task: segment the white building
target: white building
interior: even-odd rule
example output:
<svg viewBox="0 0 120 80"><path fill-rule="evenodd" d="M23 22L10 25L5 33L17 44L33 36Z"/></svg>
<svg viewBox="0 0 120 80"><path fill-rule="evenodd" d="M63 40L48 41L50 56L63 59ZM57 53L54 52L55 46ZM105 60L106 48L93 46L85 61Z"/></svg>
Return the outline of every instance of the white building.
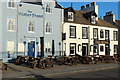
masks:
<svg viewBox="0 0 120 80"><path fill-rule="evenodd" d="M113 54L117 54L118 39L117 34L118 36L118 27L111 24L99 18L98 17L98 7L95 2L92 3L81 7L81 10L74 10L71 5L71 7L67 8L64 9L64 15L63 32L63 51L65 51L65 55L70 56L68 55L73 55L77 54L82 55L109 55L113 56Z"/></svg>

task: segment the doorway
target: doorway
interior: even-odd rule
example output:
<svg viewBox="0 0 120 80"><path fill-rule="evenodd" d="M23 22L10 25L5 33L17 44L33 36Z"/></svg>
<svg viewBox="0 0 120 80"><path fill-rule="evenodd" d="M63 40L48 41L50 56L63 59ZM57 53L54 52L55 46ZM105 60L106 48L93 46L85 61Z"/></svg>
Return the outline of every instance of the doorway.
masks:
<svg viewBox="0 0 120 80"><path fill-rule="evenodd" d="M107 43L105 46L105 55L110 55L110 51L109 46Z"/></svg>
<svg viewBox="0 0 120 80"><path fill-rule="evenodd" d="M35 54L35 41L31 41L29 42L28 43L28 56L33 56L34 58Z"/></svg>
<svg viewBox="0 0 120 80"><path fill-rule="evenodd" d="M88 43L83 43L82 46L82 56L88 55Z"/></svg>

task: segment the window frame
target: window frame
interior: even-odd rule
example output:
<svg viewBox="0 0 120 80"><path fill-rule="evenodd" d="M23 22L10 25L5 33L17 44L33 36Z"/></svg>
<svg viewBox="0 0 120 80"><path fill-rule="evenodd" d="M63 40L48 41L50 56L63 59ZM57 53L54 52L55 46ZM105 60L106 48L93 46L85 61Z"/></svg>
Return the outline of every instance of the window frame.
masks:
<svg viewBox="0 0 120 80"><path fill-rule="evenodd" d="M46 22L45 27L45 33L47 34L51 34L52 32L52 26L51 22ZM49 26L47 26L48 23ZM51 32L48 32L49 31Z"/></svg>
<svg viewBox="0 0 120 80"><path fill-rule="evenodd" d="M28 33L35 33L35 21L33 20L29 20L27 30ZM33 31L29 31L30 29L29 24L30 26L30 21L33 25Z"/></svg>
<svg viewBox="0 0 120 80"><path fill-rule="evenodd" d="M93 28L93 39L98 39L98 28ZM95 30L97 30L97 37L94 36Z"/></svg>
<svg viewBox="0 0 120 80"><path fill-rule="evenodd" d="M105 30L105 40L110 40L109 39L109 30ZM107 34L108 38L108 39L106 37L106 32L108 32L108 36Z"/></svg>
<svg viewBox="0 0 120 80"><path fill-rule="evenodd" d="M16 18L14 18L8 17L7 20L7 31L11 32L15 32L16 31ZM8 27L9 23L9 20L13 19L12 20L14 19L14 23L15 25L13 26L13 30L10 30L9 25Z"/></svg>
<svg viewBox="0 0 120 80"><path fill-rule="evenodd" d="M84 27L82 27L82 39L88 39L88 27ZM86 37L83 37L83 29L85 28L86 30Z"/></svg>
<svg viewBox="0 0 120 80"><path fill-rule="evenodd" d="M50 3L46 3L45 10L46 13L52 13L52 3L48 2Z"/></svg>
<svg viewBox="0 0 120 80"><path fill-rule="evenodd" d="M74 21L74 13L72 12L68 12L68 21Z"/></svg>
<svg viewBox="0 0 120 80"><path fill-rule="evenodd" d="M10 0L7 0L7 8L14 9L16 9L16 0L14 0L14 7L10 7L9 4L10 1L13 2ZM11 3L11 5L12 5L12 4Z"/></svg>
<svg viewBox="0 0 120 80"><path fill-rule="evenodd" d="M69 28L69 34L70 32L69 37L70 38L76 38L76 26L74 26L70 25ZM74 28L75 32L74 31L74 36L71 36L71 28Z"/></svg>
<svg viewBox="0 0 120 80"><path fill-rule="evenodd" d="M118 40L118 31L113 31L113 40L116 41ZM116 37L116 38L115 39L115 37Z"/></svg>
<svg viewBox="0 0 120 80"><path fill-rule="evenodd" d="M76 43L70 43L69 47L70 49L69 48L70 53L68 54L72 55L75 55L76 53ZM75 54L71 54L71 46L73 46L74 45L75 50Z"/></svg>
<svg viewBox="0 0 120 80"><path fill-rule="evenodd" d="M100 30L100 39L101 37L103 40L104 36L105 35L103 30ZM102 31L103 32L103 36L102 38L101 32Z"/></svg>

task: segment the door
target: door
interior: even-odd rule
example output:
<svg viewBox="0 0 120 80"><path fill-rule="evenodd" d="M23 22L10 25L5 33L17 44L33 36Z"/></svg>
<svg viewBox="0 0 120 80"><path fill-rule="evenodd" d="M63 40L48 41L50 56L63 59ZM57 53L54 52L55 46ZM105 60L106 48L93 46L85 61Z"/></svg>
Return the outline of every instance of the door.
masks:
<svg viewBox="0 0 120 80"><path fill-rule="evenodd" d="M87 55L88 55L88 44L82 44L82 56Z"/></svg>
<svg viewBox="0 0 120 80"><path fill-rule="evenodd" d="M28 43L28 56L33 56L34 58L35 54L35 43L36 42L32 41Z"/></svg>
<svg viewBox="0 0 120 80"><path fill-rule="evenodd" d="M106 45L105 48L105 55L110 55L110 53L109 50L110 52L109 46L110 45Z"/></svg>
<svg viewBox="0 0 120 80"><path fill-rule="evenodd" d="M75 55L76 53L76 43L70 43L70 55Z"/></svg>

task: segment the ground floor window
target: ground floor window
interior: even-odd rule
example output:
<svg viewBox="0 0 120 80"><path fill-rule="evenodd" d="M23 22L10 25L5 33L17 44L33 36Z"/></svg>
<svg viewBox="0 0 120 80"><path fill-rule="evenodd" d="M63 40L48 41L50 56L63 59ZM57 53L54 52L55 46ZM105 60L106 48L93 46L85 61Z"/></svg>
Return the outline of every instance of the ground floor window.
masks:
<svg viewBox="0 0 120 80"><path fill-rule="evenodd" d="M104 46L102 44L100 47L100 51L103 52L104 50Z"/></svg>
<svg viewBox="0 0 120 80"><path fill-rule="evenodd" d="M114 54L117 54L117 45L114 45Z"/></svg>
<svg viewBox="0 0 120 80"><path fill-rule="evenodd" d="M7 41L7 50L9 53L13 53L15 48L15 42L13 41Z"/></svg>
<svg viewBox="0 0 120 80"><path fill-rule="evenodd" d="M74 43L70 43L70 55L75 55L76 51L76 44Z"/></svg>
<svg viewBox="0 0 120 80"><path fill-rule="evenodd" d="M50 42L46 42L46 47L45 51L48 52L52 51L51 50Z"/></svg>

